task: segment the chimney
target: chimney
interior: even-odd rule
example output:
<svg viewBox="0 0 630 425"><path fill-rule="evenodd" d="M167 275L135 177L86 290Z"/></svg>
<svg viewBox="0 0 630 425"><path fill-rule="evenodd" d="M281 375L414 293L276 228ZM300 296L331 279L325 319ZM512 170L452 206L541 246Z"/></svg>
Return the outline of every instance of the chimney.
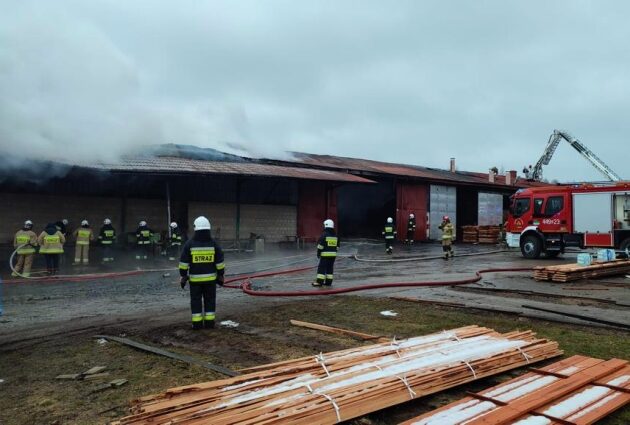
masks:
<svg viewBox="0 0 630 425"><path fill-rule="evenodd" d="M513 170L511 170L506 173L506 185L512 185L516 184L517 175L517 171Z"/></svg>
<svg viewBox="0 0 630 425"><path fill-rule="evenodd" d="M489 169L488 174L489 181L490 183L494 183L495 181L495 172L493 168Z"/></svg>
<svg viewBox="0 0 630 425"><path fill-rule="evenodd" d="M456 167L455 158L451 157L450 160L450 172L455 173L456 171Z"/></svg>

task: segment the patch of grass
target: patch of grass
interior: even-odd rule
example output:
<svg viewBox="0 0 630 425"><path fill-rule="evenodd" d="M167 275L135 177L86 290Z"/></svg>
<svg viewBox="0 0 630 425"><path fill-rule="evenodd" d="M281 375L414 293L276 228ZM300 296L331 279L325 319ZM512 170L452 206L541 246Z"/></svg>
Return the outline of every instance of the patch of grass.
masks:
<svg viewBox="0 0 630 425"><path fill-rule="evenodd" d="M532 328L541 337L556 340L567 355L580 354L606 359L630 357L630 339L625 332L560 324L505 315L475 312L388 299L345 296L290 302L241 314L231 315L230 319L242 323L236 330L224 329L194 333L180 323L135 334L129 329L131 339L163 346L168 350L192 355L233 368L244 367L294 358L366 344L346 337L291 326L288 321L294 319L330 325L383 336L410 337L473 324L489 327L501 332ZM88 334L82 337L62 338L0 355L0 378L6 381L0 385L0 423L9 425L31 423L54 424L86 424L105 423L124 415L131 399L163 391L171 387L224 378L208 370L143 352L112 342L100 346ZM524 373L524 368L488 378L374 413L353 421L354 425L376 425L395 424L463 397L466 391L479 391ZM121 388L90 394L101 382L54 380L56 375L81 372L97 365L108 366L109 379L126 378L130 382ZM607 425L624 425L630 423L630 408L607 417L601 423ZM384 310L393 310L399 314L395 317L385 317L378 314ZM114 334L128 331L119 325Z"/></svg>

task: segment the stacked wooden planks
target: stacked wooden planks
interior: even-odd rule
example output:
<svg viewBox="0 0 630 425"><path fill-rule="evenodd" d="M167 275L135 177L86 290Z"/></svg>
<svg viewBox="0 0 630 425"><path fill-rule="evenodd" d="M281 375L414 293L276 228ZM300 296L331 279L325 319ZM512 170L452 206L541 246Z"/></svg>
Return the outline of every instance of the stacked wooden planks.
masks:
<svg viewBox="0 0 630 425"><path fill-rule="evenodd" d="M478 226L472 226L468 225L466 226L462 226L463 234L463 242L466 243L478 243Z"/></svg>
<svg viewBox="0 0 630 425"><path fill-rule="evenodd" d="M601 277L624 274L630 272L630 260L615 260L607 262L595 262L589 266L581 266L577 264L570 264L550 266L538 266L534 267L534 279L541 281L566 282L575 281L585 279L593 279Z"/></svg>
<svg viewBox="0 0 630 425"><path fill-rule="evenodd" d="M114 424L208 424L218 425L239 424L290 424L303 425L332 424L353 418L403 402L561 354L556 342L536 338L532 331L514 332L501 334L485 327L469 326L426 336L365 346L242 370L245 374L232 378L169 389L163 393L145 397L134 402L131 415L121 419Z"/></svg>
<svg viewBox="0 0 630 425"><path fill-rule="evenodd" d="M559 424L589 425L597 421L630 402L630 363L625 360L614 359L607 361L581 356L574 356L541 369L534 369L529 373L479 393L470 393L469 397L405 422L400 425L446 425L469 424L473 425L528 424L544 425Z"/></svg>
<svg viewBox="0 0 630 425"><path fill-rule="evenodd" d="M499 242L500 232L500 226L479 226L478 229L479 239L479 243L484 244L495 244Z"/></svg>

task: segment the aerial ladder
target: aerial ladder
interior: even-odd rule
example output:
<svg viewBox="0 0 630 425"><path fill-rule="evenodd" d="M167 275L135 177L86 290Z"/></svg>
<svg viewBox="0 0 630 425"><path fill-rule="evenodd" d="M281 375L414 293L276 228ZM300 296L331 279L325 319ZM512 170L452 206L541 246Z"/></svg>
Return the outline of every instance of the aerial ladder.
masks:
<svg viewBox="0 0 630 425"><path fill-rule="evenodd" d="M549 138L547 145L542 155L534 167L525 168L523 171L528 180L541 181L543 174L543 166L548 165L558 146L561 140L564 139L610 181L622 181L621 177L617 174L589 149L578 140L565 131L554 130L553 134Z"/></svg>

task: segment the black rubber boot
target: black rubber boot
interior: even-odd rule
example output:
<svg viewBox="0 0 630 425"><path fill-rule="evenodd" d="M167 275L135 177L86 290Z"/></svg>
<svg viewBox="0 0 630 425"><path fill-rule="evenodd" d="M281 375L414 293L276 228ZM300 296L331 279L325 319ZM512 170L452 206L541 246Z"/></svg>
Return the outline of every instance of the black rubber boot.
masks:
<svg viewBox="0 0 630 425"><path fill-rule="evenodd" d="M204 326L202 321L198 321L200 322L193 322L192 325L192 329L194 330L198 330L203 329L203 325Z"/></svg>
<svg viewBox="0 0 630 425"><path fill-rule="evenodd" d="M215 327L215 321L213 320L207 320L203 322L205 330L206 329L214 329Z"/></svg>

